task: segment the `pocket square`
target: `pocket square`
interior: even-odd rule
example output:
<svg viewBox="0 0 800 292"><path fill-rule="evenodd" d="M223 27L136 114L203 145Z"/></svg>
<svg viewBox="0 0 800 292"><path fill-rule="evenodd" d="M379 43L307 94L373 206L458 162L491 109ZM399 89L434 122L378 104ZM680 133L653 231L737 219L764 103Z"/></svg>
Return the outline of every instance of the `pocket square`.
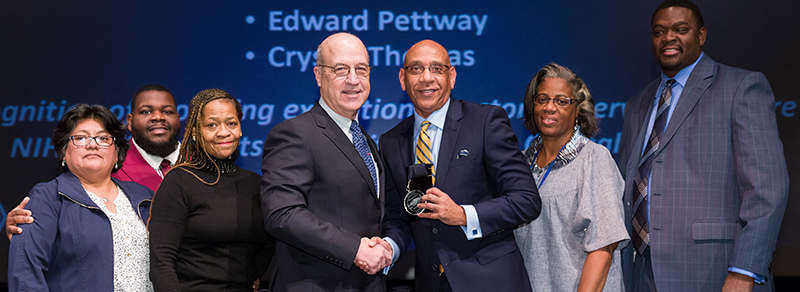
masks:
<svg viewBox="0 0 800 292"><path fill-rule="evenodd" d="M457 159L462 158L460 157L465 157L469 156L469 151L465 149L461 149L463 150L460 150L456 158Z"/></svg>

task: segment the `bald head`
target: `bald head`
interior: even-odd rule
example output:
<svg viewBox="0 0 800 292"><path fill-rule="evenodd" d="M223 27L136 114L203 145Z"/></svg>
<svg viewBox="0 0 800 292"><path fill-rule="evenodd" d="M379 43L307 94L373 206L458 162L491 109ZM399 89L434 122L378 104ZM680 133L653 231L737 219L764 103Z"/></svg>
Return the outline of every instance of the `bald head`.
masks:
<svg viewBox="0 0 800 292"><path fill-rule="evenodd" d="M314 72L317 83L320 88L320 94L322 99L333 111L342 116L352 120L356 119L357 113L359 109L367 99L370 90L369 75L369 59L367 51L361 40L352 34L344 33L337 33L326 38L318 47L317 62ZM340 72L348 72L343 76L339 76L333 71L337 68L345 68ZM359 72L367 72L367 75L357 73L356 68L367 69Z"/></svg>
<svg viewBox="0 0 800 292"><path fill-rule="evenodd" d="M443 46L431 40L423 40L412 46L405 55L404 66L400 71L399 76L401 87L408 95L414 105L415 112L425 119L432 113L442 108L450 98L450 92L454 87L456 76L455 68L451 67L448 52Z"/></svg>
<svg viewBox="0 0 800 292"><path fill-rule="evenodd" d="M354 48L354 49L362 51L364 56L368 56L367 50L361 40L357 37L351 34L347 33L337 33L328 37L318 46L317 53L317 63L327 64L326 63L325 57L330 55L335 48L342 46L349 46Z"/></svg>
<svg viewBox="0 0 800 292"><path fill-rule="evenodd" d="M407 66L410 59L409 56L416 57L416 55L435 55L439 57L444 56L443 60L447 61L445 65L450 65L450 62L447 50L440 44L434 41L430 40L422 40L411 47L408 51L404 62L404 66Z"/></svg>

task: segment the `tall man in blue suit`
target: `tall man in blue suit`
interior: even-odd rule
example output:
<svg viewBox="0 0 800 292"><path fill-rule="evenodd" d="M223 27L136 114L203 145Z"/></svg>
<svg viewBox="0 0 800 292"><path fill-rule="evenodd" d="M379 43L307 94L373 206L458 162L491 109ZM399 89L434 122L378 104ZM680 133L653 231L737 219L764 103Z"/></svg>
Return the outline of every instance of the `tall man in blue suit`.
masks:
<svg viewBox="0 0 800 292"><path fill-rule="evenodd" d="M708 34L698 7L687 0L667 0L657 7L652 19L652 45L654 54L662 69L661 75L627 103L618 164L626 179L624 198L628 227L633 243L623 251L623 267L628 291L774 291L774 286L770 272L770 265L788 194L788 175L776 124L773 93L763 74L730 67L716 62L701 51Z"/></svg>
<svg viewBox="0 0 800 292"><path fill-rule="evenodd" d="M416 245L415 291L531 291L530 285L520 252L515 242L513 229L536 218L540 212L541 202L533 179L529 172L506 114L502 108L477 104L451 98L449 94L455 83L456 71L450 64L447 50L436 42L424 40L411 47L406 55L404 65L399 74L402 89L406 91L414 105L415 113L380 138L381 154L386 164L386 215L384 223L385 236L392 245L394 259L408 247L413 235ZM418 206L431 211L414 216L407 215L402 205L407 186L406 167L424 160L433 164L434 186L426 192Z"/></svg>

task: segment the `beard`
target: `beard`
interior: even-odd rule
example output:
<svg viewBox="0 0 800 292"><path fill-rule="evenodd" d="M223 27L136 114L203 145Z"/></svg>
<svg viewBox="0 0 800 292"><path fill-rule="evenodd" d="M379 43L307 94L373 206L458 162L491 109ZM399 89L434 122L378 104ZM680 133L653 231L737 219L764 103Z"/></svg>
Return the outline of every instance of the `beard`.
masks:
<svg viewBox="0 0 800 292"><path fill-rule="evenodd" d="M136 129L131 133L138 146L142 148L146 152L152 155L155 155L163 158L169 155L177 149L178 145L178 137L181 132L177 131L171 135L167 141L163 142L154 142L145 136L144 130L140 130Z"/></svg>

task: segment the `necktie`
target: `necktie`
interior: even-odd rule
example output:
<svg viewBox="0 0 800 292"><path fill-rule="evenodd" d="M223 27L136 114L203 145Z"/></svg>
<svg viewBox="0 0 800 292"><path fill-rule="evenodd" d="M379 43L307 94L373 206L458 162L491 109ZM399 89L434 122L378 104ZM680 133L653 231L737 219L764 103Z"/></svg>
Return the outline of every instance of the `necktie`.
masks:
<svg viewBox="0 0 800 292"><path fill-rule="evenodd" d="M431 124L429 121L422 121L421 128L418 140L416 146L416 163L425 163L433 165L431 146L431 140L427 130L428 130ZM436 184L435 183L435 171L433 167L431 169L433 175L432 178L432 183Z"/></svg>
<svg viewBox="0 0 800 292"><path fill-rule="evenodd" d="M666 82L666 86L662 91L659 101L655 121L649 139L642 156L638 170L634 179L636 187L633 192L636 201L633 207L634 213L632 224L634 235L632 239L635 249L641 256L650 243L648 216L648 187L654 154L659 148L661 136L665 128L672 94L672 87L675 82L675 79L670 79Z"/></svg>
<svg viewBox="0 0 800 292"><path fill-rule="evenodd" d="M370 152L370 150L365 138L364 138L359 125L357 121L353 120L351 123L350 130L353 135L353 143L356 149L359 153L367 167L370 172L371 177L377 194L378 193L376 169L372 158Z"/></svg>
<svg viewBox="0 0 800 292"><path fill-rule="evenodd" d="M162 179L163 177L171 168L171 164L169 160L165 159L163 159L159 166L159 169L161 172Z"/></svg>

